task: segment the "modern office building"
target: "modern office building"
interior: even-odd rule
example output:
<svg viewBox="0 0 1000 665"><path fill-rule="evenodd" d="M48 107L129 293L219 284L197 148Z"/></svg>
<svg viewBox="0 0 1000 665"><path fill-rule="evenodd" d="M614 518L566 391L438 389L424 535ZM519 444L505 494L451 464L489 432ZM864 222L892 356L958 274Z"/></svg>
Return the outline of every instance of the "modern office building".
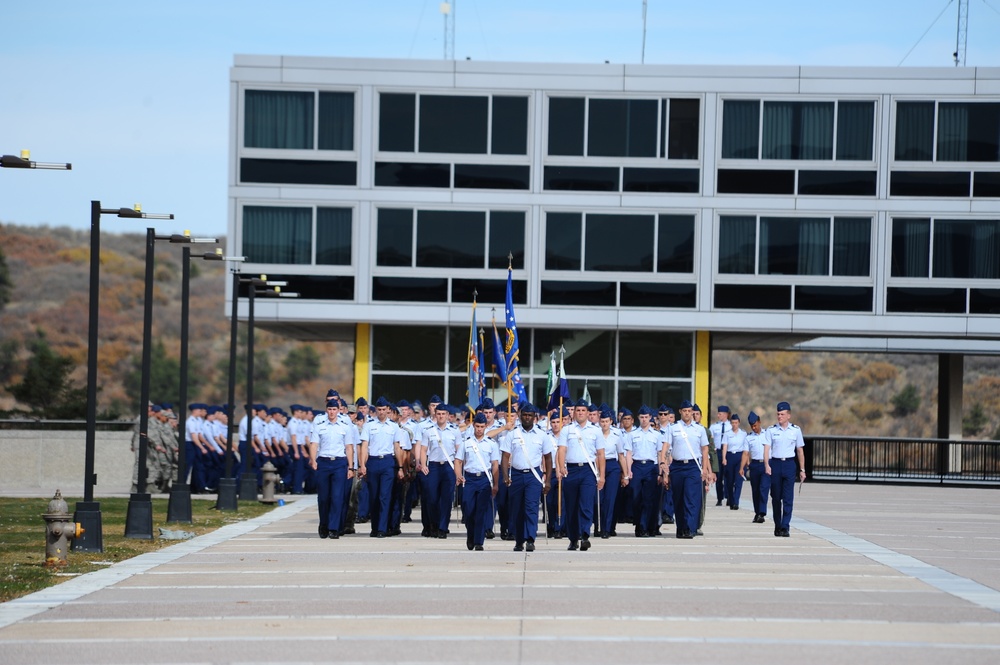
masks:
<svg viewBox="0 0 1000 665"><path fill-rule="evenodd" d="M863 349L941 353L943 427L959 427L962 354L1000 353L1000 68L865 68L550 64L253 56L237 56L231 74L229 233L235 253L249 257L242 270L287 280L300 299L257 302L257 324L295 337L356 341L355 392L397 398L440 392L450 402L464 401L472 298L478 292L477 318L489 345L492 308L501 329L508 262L512 268L523 377L535 400L544 394L551 353L565 346L567 372L599 401L628 404L675 402L690 395L708 404L711 348Z"/></svg>

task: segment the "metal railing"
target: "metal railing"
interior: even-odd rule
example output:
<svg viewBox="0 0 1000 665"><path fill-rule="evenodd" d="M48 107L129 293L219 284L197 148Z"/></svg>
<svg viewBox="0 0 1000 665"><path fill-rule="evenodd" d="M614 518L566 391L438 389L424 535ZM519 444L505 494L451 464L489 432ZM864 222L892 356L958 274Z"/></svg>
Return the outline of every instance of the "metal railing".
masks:
<svg viewBox="0 0 1000 665"><path fill-rule="evenodd" d="M969 441L937 439L841 437L836 436L806 436L805 454L807 475L814 479L844 480L909 481L969 485L1000 485L1000 441Z"/></svg>
<svg viewBox="0 0 1000 665"><path fill-rule="evenodd" d="M86 420L50 420L26 418L16 418L12 419L0 419L0 430L86 430ZM135 420L106 420L96 422L98 431L124 431L132 429L135 424Z"/></svg>

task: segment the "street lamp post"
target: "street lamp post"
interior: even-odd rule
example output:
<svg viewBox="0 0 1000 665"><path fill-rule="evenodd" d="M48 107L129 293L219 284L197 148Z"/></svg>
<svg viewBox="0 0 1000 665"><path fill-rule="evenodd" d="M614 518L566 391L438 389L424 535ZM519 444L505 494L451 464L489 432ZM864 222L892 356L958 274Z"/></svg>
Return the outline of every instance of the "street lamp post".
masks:
<svg viewBox="0 0 1000 665"><path fill-rule="evenodd" d="M93 488L96 483L95 464L96 421L99 302L100 238L100 220L102 215L114 215L120 218L173 220L173 214L144 213L138 204L133 208L102 208L100 201L91 201L91 210L88 347L87 402L85 454L84 500L75 504L74 520L82 525L84 531L81 536L73 540L72 549L79 551L103 552L103 540L102 519L99 502L94 501ZM148 409L141 408L142 413L146 413Z"/></svg>
<svg viewBox="0 0 1000 665"><path fill-rule="evenodd" d="M178 431L178 473L176 483L172 483L167 512L167 522L192 522L190 485L187 480L188 473L186 443L186 421L188 369L190 272L191 248L185 245L182 249L182 295L180 353L180 383ZM217 248L215 252L195 256L208 261L230 261L243 260L243 257L224 257L221 249Z"/></svg>
<svg viewBox="0 0 1000 665"><path fill-rule="evenodd" d="M236 510L236 486L235 479L231 479L232 469L232 442L236 408L235 401L238 299L240 284L248 284L247 396L247 432L246 445L241 452L241 478L239 486L239 500L255 501L257 497L257 475L252 471L249 458L253 453L253 417L254 324L255 296L298 297L297 293L282 293L281 288L287 282L268 280L264 274L257 278L243 278L234 269L232 288L231 335L229 375L229 400L233 413L229 421L228 439L229 443L225 475L228 483L221 485L217 506L221 510Z"/></svg>
<svg viewBox="0 0 1000 665"><path fill-rule="evenodd" d="M152 539L152 507L150 494L146 492L147 472L146 468L148 441L148 412L151 354L151 340L153 285L156 240L166 240L172 243L218 243L216 238L192 238L187 233L164 236L157 236L154 228L147 228L146 239L145 283L140 403L139 448L139 461L137 491L131 494L126 515L125 538Z"/></svg>

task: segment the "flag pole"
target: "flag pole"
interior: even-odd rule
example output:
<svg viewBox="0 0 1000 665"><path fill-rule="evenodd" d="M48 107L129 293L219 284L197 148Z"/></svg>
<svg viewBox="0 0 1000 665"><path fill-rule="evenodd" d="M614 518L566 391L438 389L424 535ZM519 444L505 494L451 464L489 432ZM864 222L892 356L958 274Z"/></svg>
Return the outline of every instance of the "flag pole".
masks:
<svg viewBox="0 0 1000 665"><path fill-rule="evenodd" d="M557 505L557 523L562 524L562 476L560 472L557 482L558 486ZM565 347L561 344L560 351L560 370L558 380L561 382L564 375L564 363ZM558 417L562 420L563 404L563 396L561 388L560 393Z"/></svg>

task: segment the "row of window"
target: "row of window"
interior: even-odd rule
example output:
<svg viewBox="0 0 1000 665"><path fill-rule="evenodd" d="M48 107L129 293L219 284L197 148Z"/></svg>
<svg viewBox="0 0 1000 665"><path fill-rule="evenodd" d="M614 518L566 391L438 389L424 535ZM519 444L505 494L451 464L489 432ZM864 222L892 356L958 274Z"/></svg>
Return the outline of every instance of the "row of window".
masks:
<svg viewBox="0 0 1000 665"><path fill-rule="evenodd" d="M871 162L874 158L875 101L794 101L726 98L723 102L721 158L739 160L822 160ZM549 97L547 151L548 156L627 157L695 160L699 158L701 104L698 98L620 99L578 97ZM386 152L528 156L529 97L512 95L452 95L380 92L378 150ZM354 150L355 96L353 92L246 90L244 108L244 147L251 148L335 150ZM896 161L1000 162L1000 103L976 102L901 101L896 103L896 132L894 154Z"/></svg>
<svg viewBox="0 0 1000 665"><path fill-rule="evenodd" d="M718 231L718 274L723 275L786 275L854 277L871 277L872 218L862 217L720 215ZM695 271L695 215L562 212L546 212L544 266L547 271L691 274ZM380 267L499 269L525 267L526 219L524 210L431 210L408 208L378 208L375 262ZM891 225L891 277L907 278L1000 279L1000 220L896 218ZM352 207L244 206L242 251L252 263L345 266L352 264Z"/></svg>

